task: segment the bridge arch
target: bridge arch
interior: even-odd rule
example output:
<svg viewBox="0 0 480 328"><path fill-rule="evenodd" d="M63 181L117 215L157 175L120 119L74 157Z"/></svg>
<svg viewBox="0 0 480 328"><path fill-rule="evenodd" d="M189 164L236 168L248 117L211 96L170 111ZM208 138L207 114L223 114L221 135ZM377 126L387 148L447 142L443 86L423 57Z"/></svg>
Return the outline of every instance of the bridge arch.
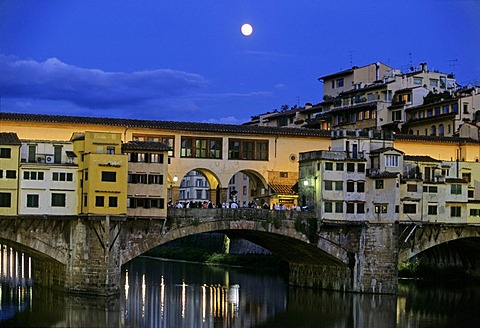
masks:
<svg viewBox="0 0 480 328"><path fill-rule="evenodd" d="M424 224L420 225L413 225L405 228L404 232L405 238L400 240L400 247L398 259L399 263L407 261L426 251L430 250L442 245L446 245L450 243L460 243L474 240L480 251L480 227L476 226L464 226L432 224Z"/></svg>
<svg viewBox="0 0 480 328"><path fill-rule="evenodd" d="M266 225L264 222L252 220L229 220L199 221L193 220L190 224L174 227L164 234L150 234L140 239L133 245L131 244L128 251L123 252L121 256L121 263L124 264L152 249L174 240L193 235L202 233L215 232L223 233L230 237L235 237L245 239L254 243L270 251L289 263L293 263L317 264L339 266L348 266L348 257L347 252L334 244L326 241L320 244L311 243L305 234L298 231L294 228L293 224L283 223L281 227L277 229L270 224ZM134 231L134 235L138 233Z"/></svg>

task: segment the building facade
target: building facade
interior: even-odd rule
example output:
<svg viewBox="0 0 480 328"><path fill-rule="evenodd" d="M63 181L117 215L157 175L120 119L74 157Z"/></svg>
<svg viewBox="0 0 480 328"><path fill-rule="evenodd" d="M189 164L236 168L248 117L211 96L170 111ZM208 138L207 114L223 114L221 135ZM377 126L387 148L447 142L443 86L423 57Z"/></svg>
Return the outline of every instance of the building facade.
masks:
<svg viewBox="0 0 480 328"><path fill-rule="evenodd" d="M407 155L395 148L392 136L382 132L337 131L332 133L332 148L328 150L319 150L300 154L299 173L299 192L301 201L307 206L315 210L318 218L328 221L343 221L393 222L400 221L464 223L480 223L480 199L478 194L480 181L480 162L443 161L427 156L415 156Z"/></svg>
<svg viewBox="0 0 480 328"><path fill-rule="evenodd" d="M20 151L21 143L16 133L8 132L0 133L0 211L0 215L16 215L18 212L18 187L19 179L18 175L20 159Z"/></svg>
<svg viewBox="0 0 480 328"><path fill-rule="evenodd" d="M72 142L29 140L22 140L19 171L20 185L19 203L18 214L25 215L36 215L40 213L48 215L77 215L78 201L77 189L78 183L78 170L77 157L73 150Z"/></svg>

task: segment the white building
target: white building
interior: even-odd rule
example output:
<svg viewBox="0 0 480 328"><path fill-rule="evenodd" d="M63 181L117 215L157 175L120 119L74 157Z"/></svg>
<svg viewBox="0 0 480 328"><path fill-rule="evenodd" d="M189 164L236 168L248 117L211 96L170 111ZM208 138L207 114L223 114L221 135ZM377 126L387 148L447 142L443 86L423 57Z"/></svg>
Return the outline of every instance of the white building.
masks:
<svg viewBox="0 0 480 328"><path fill-rule="evenodd" d="M78 177L78 171L77 158L73 151L73 144L70 142L52 141L22 140L19 174L20 193L18 213L21 215L29 214L34 215L76 215L78 197L77 193Z"/></svg>

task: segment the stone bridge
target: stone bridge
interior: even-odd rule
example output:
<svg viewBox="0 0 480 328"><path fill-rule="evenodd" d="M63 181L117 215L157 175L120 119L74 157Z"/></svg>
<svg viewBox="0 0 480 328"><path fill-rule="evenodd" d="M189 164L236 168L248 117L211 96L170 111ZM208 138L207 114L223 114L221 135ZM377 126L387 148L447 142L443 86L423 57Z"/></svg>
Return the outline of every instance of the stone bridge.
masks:
<svg viewBox="0 0 480 328"><path fill-rule="evenodd" d="M434 246L461 238L478 237L480 227L438 225L434 227L407 225L392 223L340 222L326 222L315 219L314 212L276 211L249 209L169 209L167 219L144 219L128 217L96 216L73 216L69 217L49 216L26 216L4 217L0 220L0 243L9 245L34 258L34 282L37 284L84 294L109 295L120 293L121 266L129 261L151 249L178 238L205 232L220 232L232 237L242 238L266 248L286 261L289 266L289 283L293 285L353 292L386 293L397 293L397 267L399 259L404 260Z"/></svg>

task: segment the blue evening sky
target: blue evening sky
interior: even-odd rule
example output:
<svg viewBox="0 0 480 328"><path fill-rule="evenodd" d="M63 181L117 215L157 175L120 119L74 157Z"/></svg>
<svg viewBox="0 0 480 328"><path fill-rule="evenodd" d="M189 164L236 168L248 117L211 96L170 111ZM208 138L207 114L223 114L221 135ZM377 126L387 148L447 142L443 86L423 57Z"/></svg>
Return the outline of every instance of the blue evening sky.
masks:
<svg viewBox="0 0 480 328"><path fill-rule="evenodd" d="M227 123L241 123L249 120L250 116L280 108L283 104L303 106L306 102L317 103L322 102L322 86L317 77L355 66L362 66L379 61L404 71L427 61L429 69L449 73L453 72L461 85L480 82L480 0L207 0L53 1L0 0L0 112L11 112ZM255 32L249 37L241 35L240 28L245 21L252 24Z"/></svg>

